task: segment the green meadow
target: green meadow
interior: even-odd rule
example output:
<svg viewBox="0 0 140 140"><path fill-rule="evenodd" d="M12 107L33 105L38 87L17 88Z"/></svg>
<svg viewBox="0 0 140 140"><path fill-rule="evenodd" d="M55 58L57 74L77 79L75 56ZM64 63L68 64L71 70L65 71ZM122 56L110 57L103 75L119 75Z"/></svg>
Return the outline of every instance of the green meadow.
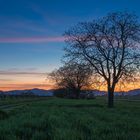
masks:
<svg viewBox="0 0 140 140"><path fill-rule="evenodd" d="M32 99L6 99L0 101L0 140L140 140L140 101L130 101L132 102L120 100L115 101L115 108L107 108L107 102L105 97L98 97L92 100L80 99L79 100L73 99L48 98Z"/></svg>

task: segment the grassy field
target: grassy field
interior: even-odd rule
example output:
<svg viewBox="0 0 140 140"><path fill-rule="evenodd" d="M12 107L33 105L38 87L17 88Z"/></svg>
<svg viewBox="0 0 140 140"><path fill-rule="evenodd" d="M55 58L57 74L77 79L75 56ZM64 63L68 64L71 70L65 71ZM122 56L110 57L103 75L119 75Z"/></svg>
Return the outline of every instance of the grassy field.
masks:
<svg viewBox="0 0 140 140"><path fill-rule="evenodd" d="M33 99L29 101L24 100L20 99L9 99L4 101L0 101L0 105L1 109L0 114L0 140L140 140L140 102L115 101L115 108L110 109L106 107L106 100L103 98L99 98L92 100L78 100L51 98L47 98L43 99L38 99L40 100ZM4 108L4 104L8 106L7 108Z"/></svg>

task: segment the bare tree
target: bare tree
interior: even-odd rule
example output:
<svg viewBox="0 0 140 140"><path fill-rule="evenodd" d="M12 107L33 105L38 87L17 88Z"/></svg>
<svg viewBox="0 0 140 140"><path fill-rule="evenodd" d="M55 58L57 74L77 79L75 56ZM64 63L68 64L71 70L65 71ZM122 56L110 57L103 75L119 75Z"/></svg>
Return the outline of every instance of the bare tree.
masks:
<svg viewBox="0 0 140 140"><path fill-rule="evenodd" d="M87 65L83 64L79 64L75 62L70 62L61 67L57 70L56 70L49 74L50 75L52 80L57 84L58 88L60 88L67 89L71 94L75 95L76 98L79 98L79 94L80 94L82 88L87 88L90 84L90 80L92 73L91 69Z"/></svg>
<svg viewBox="0 0 140 140"><path fill-rule="evenodd" d="M113 102L114 92L116 85L120 79L129 79L139 72L140 60L140 49L139 45L140 37L140 25L135 15L127 12L115 12L117 13L112 13L98 20L95 20L91 22L85 22L81 23L69 29L65 34L67 46L65 48L66 55L65 53L66 58L79 60L90 64L92 67L95 75L102 77L106 81L108 93L108 106L113 108Z"/></svg>

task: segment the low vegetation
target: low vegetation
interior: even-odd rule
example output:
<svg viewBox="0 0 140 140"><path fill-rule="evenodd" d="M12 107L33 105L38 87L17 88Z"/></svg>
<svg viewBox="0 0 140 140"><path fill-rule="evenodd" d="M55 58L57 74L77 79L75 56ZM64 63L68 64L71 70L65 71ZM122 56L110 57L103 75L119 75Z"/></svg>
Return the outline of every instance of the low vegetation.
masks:
<svg viewBox="0 0 140 140"><path fill-rule="evenodd" d="M2 110L0 110L0 120L7 119L8 117L8 116L7 112L6 112Z"/></svg>
<svg viewBox="0 0 140 140"><path fill-rule="evenodd" d="M9 116L4 119L0 119L0 140L95 140L119 140L117 139L124 140L136 140L140 139L140 102L116 101L115 108L106 108L106 97L98 97L94 100L78 99L80 100L72 99L51 98L47 99L38 101L27 102L26 102L24 98L24 104L21 106L17 106L13 108L5 109L1 112L5 112Z"/></svg>

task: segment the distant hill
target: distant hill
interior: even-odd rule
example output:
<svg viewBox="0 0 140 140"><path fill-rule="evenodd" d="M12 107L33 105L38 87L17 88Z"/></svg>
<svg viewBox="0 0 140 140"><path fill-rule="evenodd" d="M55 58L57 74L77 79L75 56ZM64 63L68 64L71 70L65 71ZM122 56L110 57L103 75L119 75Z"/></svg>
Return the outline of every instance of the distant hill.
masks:
<svg viewBox="0 0 140 140"><path fill-rule="evenodd" d="M118 92L114 92L114 95L117 96L140 96L140 89L133 89L135 90L131 90L127 92L122 92L124 91L120 92L122 91ZM93 90L90 92L96 96L107 96L108 93L105 91Z"/></svg>
<svg viewBox="0 0 140 140"><path fill-rule="evenodd" d="M2 89L1 91L0 89L0 94L3 93Z"/></svg>
<svg viewBox="0 0 140 140"><path fill-rule="evenodd" d="M9 95L28 95L43 96L53 96L53 90L47 90L35 88L35 89L21 90L14 90L10 91L0 92L0 94Z"/></svg>
<svg viewBox="0 0 140 140"><path fill-rule="evenodd" d="M35 88L34 89L22 90L18 90L4 91L0 91L0 94L7 95L28 95L43 96L53 96L54 94L53 95L53 90L47 90ZM127 92L115 92L114 95L117 96L140 96L140 89L133 89L135 90L131 90ZM94 94L96 96L107 96L107 92L106 91L92 90L91 89L90 94Z"/></svg>
<svg viewBox="0 0 140 140"><path fill-rule="evenodd" d="M136 90L131 90L126 93L130 96L135 96L139 95L140 97L140 89L134 89Z"/></svg>

